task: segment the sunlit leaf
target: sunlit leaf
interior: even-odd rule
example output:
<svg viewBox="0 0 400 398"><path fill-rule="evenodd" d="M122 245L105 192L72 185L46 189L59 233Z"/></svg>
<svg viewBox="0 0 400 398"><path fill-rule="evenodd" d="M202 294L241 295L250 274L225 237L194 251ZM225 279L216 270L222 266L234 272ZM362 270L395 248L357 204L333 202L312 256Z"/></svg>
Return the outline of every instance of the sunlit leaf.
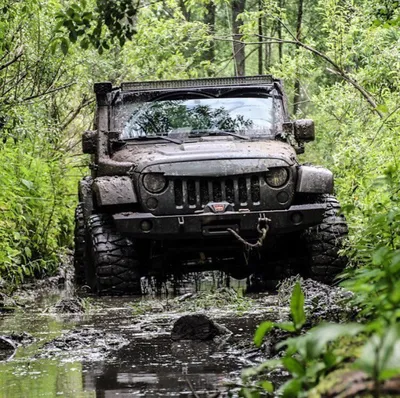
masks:
<svg viewBox="0 0 400 398"><path fill-rule="evenodd" d="M273 328L274 324L275 323L267 321L260 324L257 329L254 336L254 342L257 347L260 347L264 338L265 334L266 334Z"/></svg>
<svg viewBox="0 0 400 398"><path fill-rule="evenodd" d="M304 367L296 358L292 357L285 357L282 359L282 363L285 367L292 375L297 376L304 376L305 372L305 368Z"/></svg>
<svg viewBox="0 0 400 398"><path fill-rule="evenodd" d="M297 331L301 328L304 324L306 320L304 309L304 294L302 290L299 282L297 282L293 289L290 306L292 316L294 325Z"/></svg>
<svg viewBox="0 0 400 398"><path fill-rule="evenodd" d="M32 253L30 248L27 246L24 248L25 253L28 258L31 258L32 257Z"/></svg>
<svg viewBox="0 0 400 398"><path fill-rule="evenodd" d="M272 393L274 391L274 387L272 383L268 381L264 381L260 383L260 386L267 392Z"/></svg>

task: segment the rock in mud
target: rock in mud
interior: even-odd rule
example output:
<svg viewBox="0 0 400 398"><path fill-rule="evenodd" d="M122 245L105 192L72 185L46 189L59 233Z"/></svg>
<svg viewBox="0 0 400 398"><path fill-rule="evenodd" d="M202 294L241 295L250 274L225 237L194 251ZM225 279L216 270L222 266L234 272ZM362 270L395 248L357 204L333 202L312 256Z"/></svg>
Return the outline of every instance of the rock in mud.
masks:
<svg viewBox="0 0 400 398"><path fill-rule="evenodd" d="M224 327L216 323L203 314L195 314L193 315L187 315L183 316L177 320L174 324L171 334L172 340L211 340L215 337L221 335L228 334L231 332Z"/></svg>
<svg viewBox="0 0 400 398"><path fill-rule="evenodd" d="M8 360L12 358L14 354L16 349L16 345L9 339L3 336L0 336L0 362Z"/></svg>

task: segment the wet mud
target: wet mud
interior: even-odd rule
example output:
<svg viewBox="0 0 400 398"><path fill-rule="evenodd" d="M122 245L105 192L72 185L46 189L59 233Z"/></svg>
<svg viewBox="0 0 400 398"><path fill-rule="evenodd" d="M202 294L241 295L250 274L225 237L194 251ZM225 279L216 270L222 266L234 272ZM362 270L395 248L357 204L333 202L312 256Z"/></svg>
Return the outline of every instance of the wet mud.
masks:
<svg viewBox="0 0 400 398"><path fill-rule="evenodd" d="M271 350L268 342L260 349L256 349L252 342L253 335L259 323L265 320L278 321L288 319L289 310L286 292L294 281L290 281L279 291L245 295L246 281L231 281L230 286L221 286L220 278L206 276L203 280L196 278L180 284L179 289L171 289L175 294L149 295L142 297L92 297L76 291L67 280L42 290L42 294L34 294L34 302L25 301L25 307L16 306L14 312L0 314L0 335L16 346L13 353L0 358L0 398L27 397L153 397L198 397L228 396L229 391L236 397L238 392L232 386L239 382L242 369L256 365L275 354ZM225 333L215 333L209 340L170 338L175 323L184 316L200 314L219 326ZM311 313L317 307L321 310L319 316L324 316L323 309L327 305L333 306L337 304L336 296L346 299L346 295L343 291L330 288L328 296L323 285L319 286L311 282L303 281L306 293L306 303Z"/></svg>

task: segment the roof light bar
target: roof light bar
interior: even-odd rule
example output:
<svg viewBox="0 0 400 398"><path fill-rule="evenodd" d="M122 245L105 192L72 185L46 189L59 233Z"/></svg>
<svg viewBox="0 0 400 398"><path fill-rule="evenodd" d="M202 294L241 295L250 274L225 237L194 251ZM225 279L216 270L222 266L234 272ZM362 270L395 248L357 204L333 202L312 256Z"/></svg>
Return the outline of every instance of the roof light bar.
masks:
<svg viewBox="0 0 400 398"><path fill-rule="evenodd" d="M280 81L269 75L259 75L261 76L237 77L215 78L203 78L199 79L177 80L156 81L134 82L126 82L121 84L122 91L144 91L151 90L170 89L193 88L211 87L236 86L261 85L272 84Z"/></svg>

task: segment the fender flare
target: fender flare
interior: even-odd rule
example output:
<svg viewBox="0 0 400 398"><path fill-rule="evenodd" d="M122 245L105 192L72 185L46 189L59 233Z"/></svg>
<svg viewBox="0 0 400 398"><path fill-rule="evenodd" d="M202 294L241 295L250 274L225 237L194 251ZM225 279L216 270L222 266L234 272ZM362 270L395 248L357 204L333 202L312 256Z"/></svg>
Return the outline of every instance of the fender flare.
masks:
<svg viewBox="0 0 400 398"><path fill-rule="evenodd" d="M329 170L323 167L309 166L303 165L299 167L296 191L300 193L311 193L322 194L324 193L329 194L333 193L334 184L333 177L333 173Z"/></svg>
<svg viewBox="0 0 400 398"><path fill-rule="evenodd" d="M96 204L100 207L106 206L121 205L136 203L138 202L137 196L134 190L133 181L128 176L106 176L93 179L92 190L96 197Z"/></svg>

